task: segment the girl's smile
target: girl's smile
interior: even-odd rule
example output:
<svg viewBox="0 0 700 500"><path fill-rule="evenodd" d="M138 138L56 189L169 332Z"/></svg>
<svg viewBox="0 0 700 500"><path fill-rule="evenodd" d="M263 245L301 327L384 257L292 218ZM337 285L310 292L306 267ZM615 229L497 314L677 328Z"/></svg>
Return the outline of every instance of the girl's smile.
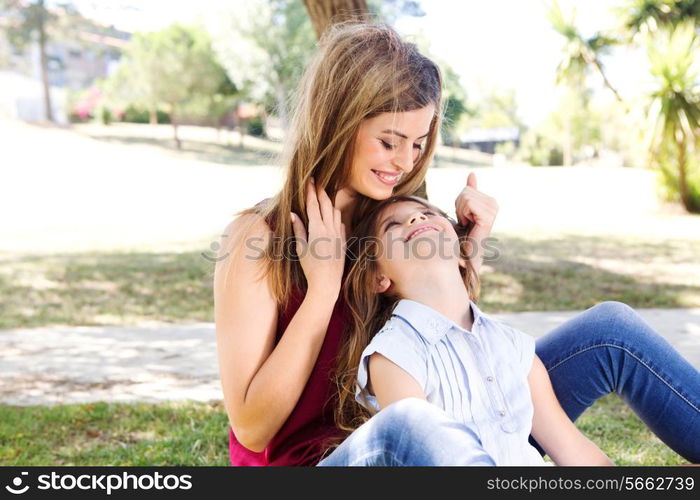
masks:
<svg viewBox="0 0 700 500"><path fill-rule="evenodd" d="M423 224L410 231L408 235L405 239L406 243L407 242L417 235L430 230L438 231L442 230L433 224Z"/></svg>

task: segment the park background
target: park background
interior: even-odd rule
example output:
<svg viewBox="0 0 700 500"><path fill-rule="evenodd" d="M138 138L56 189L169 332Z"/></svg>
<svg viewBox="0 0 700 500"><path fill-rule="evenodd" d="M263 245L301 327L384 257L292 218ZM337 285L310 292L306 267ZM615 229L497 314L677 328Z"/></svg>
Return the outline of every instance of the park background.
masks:
<svg viewBox="0 0 700 500"><path fill-rule="evenodd" d="M700 368L700 181L699 2L691 0L542 1L528 0L409 1L405 0L333 1L274 0L173 2L0 0L0 163L2 182L0 229L0 465L227 465L228 425L221 399L214 339L212 280L221 234L235 212L275 193L284 174L277 160L288 117L287 101L329 15L344 4L366 8L367 18L386 21L440 65L445 81L445 120L440 146L426 178L429 199L448 211L471 170L477 173L479 189L496 198L501 208L493 231L499 256L483 265L481 308L538 337L577 312L608 299L632 306L696 366ZM686 462L655 438L614 393L583 414L576 425L619 464L678 464Z"/></svg>

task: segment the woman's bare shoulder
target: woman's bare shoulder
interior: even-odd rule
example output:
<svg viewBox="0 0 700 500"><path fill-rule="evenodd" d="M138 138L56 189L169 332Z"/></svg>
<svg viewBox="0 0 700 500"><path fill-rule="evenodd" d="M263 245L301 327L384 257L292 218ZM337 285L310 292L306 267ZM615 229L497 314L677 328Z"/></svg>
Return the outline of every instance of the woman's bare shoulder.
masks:
<svg viewBox="0 0 700 500"><path fill-rule="evenodd" d="M265 243L272 234L272 229L263 216L259 213L252 212L239 215L228 223L221 235L222 241L222 249L232 250L239 247L248 239L255 238L264 240Z"/></svg>

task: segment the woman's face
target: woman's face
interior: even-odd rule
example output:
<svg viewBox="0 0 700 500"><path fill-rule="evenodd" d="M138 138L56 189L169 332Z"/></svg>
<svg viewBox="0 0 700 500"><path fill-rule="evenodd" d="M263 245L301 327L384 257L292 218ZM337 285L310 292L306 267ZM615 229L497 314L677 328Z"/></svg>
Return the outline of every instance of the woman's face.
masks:
<svg viewBox="0 0 700 500"><path fill-rule="evenodd" d="M384 113L363 121L358 130L355 147L355 153L351 164L350 190L376 200L390 198L394 189L403 176L411 172L425 147L430 125L435 111L435 106L431 105L412 111L396 113Z"/></svg>
<svg viewBox="0 0 700 500"><path fill-rule="evenodd" d="M427 269L436 269L436 267L460 265L459 238L450 220L434 210L414 201L403 201L389 204L378 216L375 236L381 243L381 249L377 258L379 271L397 286L411 281L416 273L422 273Z"/></svg>

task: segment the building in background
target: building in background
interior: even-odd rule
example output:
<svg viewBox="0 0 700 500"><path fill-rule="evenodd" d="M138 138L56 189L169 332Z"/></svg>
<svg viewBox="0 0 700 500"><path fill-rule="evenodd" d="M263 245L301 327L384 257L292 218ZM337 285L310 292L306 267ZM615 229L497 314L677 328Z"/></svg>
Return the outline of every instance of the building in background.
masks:
<svg viewBox="0 0 700 500"><path fill-rule="evenodd" d="M501 144L512 143L516 149L520 143L520 129L517 127L494 127L490 128L476 128L468 130L459 136L460 147L480 151L485 153L496 154L496 147Z"/></svg>
<svg viewBox="0 0 700 500"><path fill-rule="evenodd" d="M115 70L123 49L132 37L130 33L81 18L80 24L75 26L68 25L64 32L54 34L49 29L49 40L46 46L48 65L48 79L51 90L52 106L56 123L67 124L68 120L67 116L66 101L69 91L78 92L91 86L96 79L108 77ZM34 122L43 120L43 99L41 79L40 52L36 41L22 51L12 45L0 26L0 86L3 90L0 96L0 114L13 118ZM58 8L52 12L61 18L66 16L66 12ZM11 22L6 16L0 23Z"/></svg>

